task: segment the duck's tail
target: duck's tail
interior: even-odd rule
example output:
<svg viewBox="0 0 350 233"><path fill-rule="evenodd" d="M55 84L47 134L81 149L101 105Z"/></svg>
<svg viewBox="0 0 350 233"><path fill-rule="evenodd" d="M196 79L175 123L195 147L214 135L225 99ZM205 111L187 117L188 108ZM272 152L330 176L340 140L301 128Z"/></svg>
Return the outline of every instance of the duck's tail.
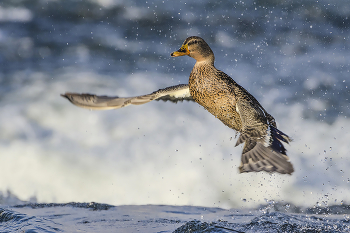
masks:
<svg viewBox="0 0 350 233"><path fill-rule="evenodd" d="M266 147L270 147L272 150L282 154L286 155L286 150L282 143L283 142L284 142L288 144L293 140L287 135L273 126L270 125L268 129L268 134L266 138L267 144L265 144Z"/></svg>

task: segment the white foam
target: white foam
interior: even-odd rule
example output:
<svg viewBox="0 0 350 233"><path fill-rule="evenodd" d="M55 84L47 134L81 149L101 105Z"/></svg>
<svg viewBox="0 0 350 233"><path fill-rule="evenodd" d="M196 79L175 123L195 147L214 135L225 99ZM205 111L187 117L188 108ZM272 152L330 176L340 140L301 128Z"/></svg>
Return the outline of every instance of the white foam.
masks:
<svg viewBox="0 0 350 233"><path fill-rule="evenodd" d="M350 202L350 192L348 188L350 173L347 168L350 164L350 160L347 156L350 124L348 119L339 117L333 125L302 119L302 105L298 104L287 106L279 104L267 110L274 115L281 130L295 139L287 149L295 169L293 176L261 173L237 174L240 161L241 147L234 148L235 139L231 140L235 133L195 103L186 102L175 104L164 102L153 102L140 106L133 106L113 111L100 112L77 108L58 95L66 91L91 92L114 95L129 96L149 93L161 87L174 85L170 78L164 80L165 74L151 74L139 73L127 76L122 81L117 81L111 77L69 70L69 72L55 75L53 82L47 85L44 81L45 75L35 74L33 85L24 86L7 96L1 107L0 124L2 145L0 149L0 177L7 177L0 182L0 191L9 190L25 201L36 195L38 202L102 202L116 205L129 204L158 204L239 207L255 206L268 200L283 201L306 205L322 201L335 202L343 201ZM162 85L153 80L161 80Z"/></svg>
<svg viewBox="0 0 350 233"><path fill-rule="evenodd" d="M29 9L21 7L11 7L3 8L5 7L0 7L0 21L4 21L23 22L27 22L32 20L33 16L32 12Z"/></svg>

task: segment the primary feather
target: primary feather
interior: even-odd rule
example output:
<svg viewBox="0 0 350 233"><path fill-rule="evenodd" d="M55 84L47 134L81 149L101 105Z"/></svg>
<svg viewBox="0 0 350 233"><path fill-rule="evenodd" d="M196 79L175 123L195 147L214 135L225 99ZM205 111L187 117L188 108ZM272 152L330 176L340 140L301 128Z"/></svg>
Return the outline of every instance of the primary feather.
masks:
<svg viewBox="0 0 350 233"><path fill-rule="evenodd" d="M66 98L72 103L77 106L84 108L96 110L103 110L116 109L124 107L130 105L139 105L147 103L153 100L159 100L175 102L186 100L193 101L193 99L190 95L188 85L184 84L179 84L181 85L172 86L153 92L150 94L132 97L126 97L126 98L114 96L101 96L90 94L67 93L60 95Z"/></svg>

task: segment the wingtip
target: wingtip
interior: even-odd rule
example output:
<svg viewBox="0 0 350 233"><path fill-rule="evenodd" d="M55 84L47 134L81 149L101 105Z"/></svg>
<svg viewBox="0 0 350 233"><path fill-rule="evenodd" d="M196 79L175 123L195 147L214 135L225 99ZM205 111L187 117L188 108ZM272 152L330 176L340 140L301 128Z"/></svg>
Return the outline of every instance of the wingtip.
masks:
<svg viewBox="0 0 350 233"><path fill-rule="evenodd" d="M71 100L75 93L65 92L67 93L61 94L60 95L60 96L69 100Z"/></svg>
<svg viewBox="0 0 350 233"><path fill-rule="evenodd" d="M60 96L66 99L72 103L76 105L76 102L75 104L73 100L74 98L74 93L71 93L67 92L63 94L60 94Z"/></svg>

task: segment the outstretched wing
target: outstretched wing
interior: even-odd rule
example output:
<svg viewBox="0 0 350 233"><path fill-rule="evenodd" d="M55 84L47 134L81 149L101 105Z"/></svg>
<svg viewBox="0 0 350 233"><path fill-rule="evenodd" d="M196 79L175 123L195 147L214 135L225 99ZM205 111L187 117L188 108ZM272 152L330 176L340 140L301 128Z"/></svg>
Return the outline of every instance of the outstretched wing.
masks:
<svg viewBox="0 0 350 233"><path fill-rule="evenodd" d="M168 87L154 92L150 94L140 96L132 97L121 98L116 96L113 97L109 96L100 96L89 94L67 93L60 95L63 97L67 98L70 102L79 107L96 110L105 110L122 108L131 104L135 105L139 105L147 103L153 100L159 100L175 102L186 100L193 101L193 99L189 92L189 88L187 84L179 84L179 85Z"/></svg>

